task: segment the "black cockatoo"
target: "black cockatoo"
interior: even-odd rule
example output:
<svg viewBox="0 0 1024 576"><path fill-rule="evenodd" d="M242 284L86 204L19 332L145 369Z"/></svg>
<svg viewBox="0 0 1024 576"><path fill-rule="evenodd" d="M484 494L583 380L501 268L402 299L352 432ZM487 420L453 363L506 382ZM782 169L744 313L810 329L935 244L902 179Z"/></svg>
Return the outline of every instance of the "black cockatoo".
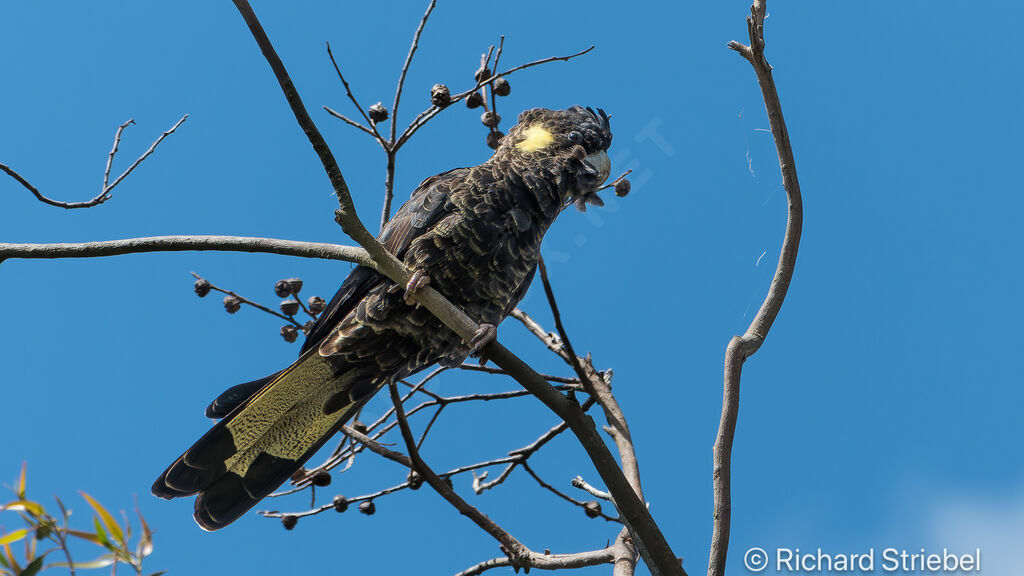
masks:
<svg viewBox="0 0 1024 576"><path fill-rule="evenodd" d="M380 273L362 265L353 269L307 336L298 360L279 373L228 389L207 408L207 416L221 419L153 483L152 493L166 499L196 495L194 518L203 529L214 530L227 526L286 481L383 386L435 364L456 366L495 337L495 328L526 294L537 266L542 238L559 213L569 205L602 204L596 190L609 176L610 164L606 151L612 138L607 114L576 106L565 110L532 109L523 113L489 160L475 167L455 169L424 180L382 230L379 242L415 273L407 286L400 287ZM427 282L483 326L473 342L466 342L409 297Z"/></svg>

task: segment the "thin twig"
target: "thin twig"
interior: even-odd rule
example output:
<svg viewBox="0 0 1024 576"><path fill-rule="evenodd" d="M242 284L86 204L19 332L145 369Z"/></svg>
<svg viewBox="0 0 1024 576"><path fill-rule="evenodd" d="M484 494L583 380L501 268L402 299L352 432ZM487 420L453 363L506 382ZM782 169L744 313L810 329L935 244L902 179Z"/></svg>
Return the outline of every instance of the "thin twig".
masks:
<svg viewBox="0 0 1024 576"><path fill-rule="evenodd" d="M462 370L509 376L509 374L501 369L488 366L481 366L477 364L465 363L456 367ZM552 375L542 373L541 376L550 382L570 384L579 384L579 379L575 378Z"/></svg>
<svg viewBox="0 0 1024 576"><path fill-rule="evenodd" d="M119 146L123 132L128 125L134 124L134 119L130 119L119 126L115 134L115 136L111 151L109 152L103 179L103 182L101 190L108 190L109 177L115 155L118 151Z"/></svg>
<svg viewBox="0 0 1024 576"><path fill-rule="evenodd" d="M533 334L546 345L547 348L569 363L569 356L565 350L562 341L556 334L546 331L541 325L520 309L517 308L509 315L518 320Z"/></svg>
<svg viewBox="0 0 1024 576"><path fill-rule="evenodd" d="M446 406L443 403L433 414L424 429L417 444L417 448L421 450L428 434Z"/></svg>
<svg viewBox="0 0 1024 576"><path fill-rule="evenodd" d="M349 426L343 426L342 431L355 441L364 445L373 452L388 459L399 463L411 469L413 466L412 461L404 454L389 449L362 433Z"/></svg>
<svg viewBox="0 0 1024 576"><path fill-rule="evenodd" d="M112 190L125 178L133 171L149 156L154 152L159 144L168 136L174 133L179 126L187 120L188 116L187 113L170 129L162 133L142 155L108 186L104 186L103 197L109 198Z"/></svg>
<svg viewBox="0 0 1024 576"><path fill-rule="evenodd" d="M531 568L543 570L553 570L576 569L614 562L614 554L613 547L609 547L599 550L567 554L538 554L534 553L531 557ZM499 557L479 563L456 574L455 576L477 576L491 569L503 567L518 568L509 558Z"/></svg>
<svg viewBox="0 0 1024 576"><path fill-rule="evenodd" d="M611 188L615 188L618 184L620 182L626 178L632 173L632 169L628 169L611 182L603 185L596 189L595 192L599 192Z"/></svg>
<svg viewBox="0 0 1024 576"><path fill-rule="evenodd" d="M569 360L569 363L587 392L595 396L594 388L587 373L584 370L580 362L579 358L576 354L562 322L559 310L547 273L543 258L538 258L538 270L549 305L552 312L555 325Z"/></svg>
<svg viewBox="0 0 1024 576"><path fill-rule="evenodd" d="M420 37L429 17L436 5L436 0L431 0L413 36L409 51L402 68L396 89L391 114L389 139L385 147L386 159L385 193L380 224L381 231L390 219L394 191L395 173L398 148L396 144L396 131L399 107L405 80L418 46Z"/></svg>
<svg viewBox="0 0 1024 576"><path fill-rule="evenodd" d="M782 306L794 273L802 227L802 198L792 148L770 66L764 56L764 44L763 28L766 9L764 0L754 0L747 21L750 46L734 41L728 44L752 65L760 85L779 159L783 183L788 199L788 214L786 228L778 264L766 297L758 312L743 335L733 337L728 345L725 357L723 392L723 406L720 424L714 447L714 524L708 569L708 576L724 576L731 525L731 453L738 414L741 375L744 362L761 347Z"/></svg>
<svg viewBox="0 0 1024 576"><path fill-rule="evenodd" d="M109 193L149 156L154 152L156 148L165 138L171 134L188 118L187 113L171 128L163 133L141 156L112 183L108 185L109 173L114 154L116 154L122 132L127 125L135 122L131 120L120 126L116 134L113 148L108 156L108 160L105 171L103 188L99 194L88 201L76 202L66 202L54 200L44 195L24 177L6 165L0 163L0 170L6 173L28 190L40 201L49 205L66 209L88 208L104 203L111 197Z"/></svg>
<svg viewBox="0 0 1024 576"><path fill-rule="evenodd" d="M209 288L214 291L229 295L237 299L239 303L248 305L286 321L299 329L303 326L291 317L286 316L258 303L248 299L232 291L221 288L209 282ZM206 280L193 271L191 275L198 280Z"/></svg>
<svg viewBox="0 0 1024 576"><path fill-rule="evenodd" d="M576 476L571 482L573 486L586 492L587 492L597 498L609 501L613 501L612 495L607 492L598 489L588 483L580 476Z"/></svg>
<svg viewBox="0 0 1024 576"><path fill-rule="evenodd" d="M501 56L503 51L503 46L505 37L501 34L494 62L494 69L497 70L499 65ZM490 89L491 103L491 109L497 118L496 93L494 89L493 78L489 85ZM497 123L489 128L492 133L497 134L498 130Z"/></svg>
<svg viewBox="0 0 1024 576"><path fill-rule="evenodd" d="M370 129L337 113L325 106L324 107L328 112L352 125L365 131L375 138L386 149L385 141L378 131L375 123L371 121L366 111L360 104L354 95L349 84L342 73L333 55L329 41L326 45L326 47L329 58L336 72L346 91L347 96L363 117Z"/></svg>
<svg viewBox="0 0 1024 576"><path fill-rule="evenodd" d="M379 137L379 134L375 134L374 131L356 121L349 118L325 105L323 108L332 116L339 119L356 128L361 130L374 137Z"/></svg>
<svg viewBox="0 0 1024 576"><path fill-rule="evenodd" d="M416 50L417 50L420 38L428 19L436 5L436 0L431 0L414 34L410 48L402 68L400 76L397 85L391 113L391 121L389 142L393 145L396 139L396 128L400 101L402 94L405 80Z"/></svg>
<svg viewBox="0 0 1024 576"><path fill-rule="evenodd" d="M548 490L563 499L573 504L582 508L587 509L587 503L573 498L544 481L529 465L528 462L523 462L521 466L541 487ZM620 519L611 517L603 512L598 512L597 515L607 521L621 523Z"/></svg>

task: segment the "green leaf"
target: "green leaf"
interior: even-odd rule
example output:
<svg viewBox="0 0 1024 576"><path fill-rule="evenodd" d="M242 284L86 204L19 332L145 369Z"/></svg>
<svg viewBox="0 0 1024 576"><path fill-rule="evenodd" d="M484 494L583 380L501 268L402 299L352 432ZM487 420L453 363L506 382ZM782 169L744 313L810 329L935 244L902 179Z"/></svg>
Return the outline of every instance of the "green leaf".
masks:
<svg viewBox="0 0 1024 576"><path fill-rule="evenodd" d="M94 526L96 530L96 535L100 541L99 543L106 548L112 551L117 549L111 541L103 527L102 521L95 515L93 518Z"/></svg>
<svg viewBox="0 0 1024 576"><path fill-rule="evenodd" d="M40 556L27 565L24 570L20 572L19 576L34 576L41 570L43 563L44 557Z"/></svg>
<svg viewBox="0 0 1024 576"><path fill-rule="evenodd" d="M121 528L111 514L98 502L85 492L79 492L83 497L100 517L113 540L119 545L124 545L124 535Z"/></svg>
<svg viewBox="0 0 1024 576"><path fill-rule="evenodd" d="M6 545L11 543L16 542L24 538L28 535L29 531L28 529L20 529L12 532L6 535L0 536L0 545Z"/></svg>
<svg viewBox="0 0 1024 576"><path fill-rule="evenodd" d="M42 505L28 500L19 499L11 502L0 507L0 511L4 511L8 510L13 511L25 511L35 516L40 517L45 515L45 510Z"/></svg>
<svg viewBox="0 0 1024 576"><path fill-rule="evenodd" d="M161 576L167 573L169 571L165 570L161 570L161 571L156 572L149 575L150 576Z"/></svg>

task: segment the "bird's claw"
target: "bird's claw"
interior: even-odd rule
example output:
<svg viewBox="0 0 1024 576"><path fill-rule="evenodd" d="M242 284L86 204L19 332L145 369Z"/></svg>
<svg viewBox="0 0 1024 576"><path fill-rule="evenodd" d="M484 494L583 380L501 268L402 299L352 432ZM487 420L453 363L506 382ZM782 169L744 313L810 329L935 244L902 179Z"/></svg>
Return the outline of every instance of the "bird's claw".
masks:
<svg viewBox="0 0 1024 576"><path fill-rule="evenodd" d="M497 330L495 325L486 323L482 323L474 335L469 341L470 349L470 355L475 356L480 355L481 364L486 363L486 359L481 353L484 347L496 340Z"/></svg>
<svg viewBox="0 0 1024 576"><path fill-rule="evenodd" d="M406 304L411 305L417 304L413 297L416 291L428 285L431 281L430 276L426 274L423 270L415 270L411 276L405 287L404 300Z"/></svg>

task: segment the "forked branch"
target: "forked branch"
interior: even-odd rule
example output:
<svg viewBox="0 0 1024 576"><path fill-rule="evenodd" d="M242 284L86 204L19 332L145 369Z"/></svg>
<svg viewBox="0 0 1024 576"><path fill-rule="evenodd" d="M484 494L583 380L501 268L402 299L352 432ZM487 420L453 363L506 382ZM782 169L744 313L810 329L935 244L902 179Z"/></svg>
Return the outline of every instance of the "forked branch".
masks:
<svg viewBox="0 0 1024 576"><path fill-rule="evenodd" d="M123 131L130 125L134 124L134 120L130 119L118 127L115 136L111 151L109 152L100 193L90 200L79 202L65 202L52 199L44 195L24 177L8 166L0 163L0 170L6 173L34 195L39 201L52 206L68 209L89 208L103 203L110 199L112 191L148 157L154 152L159 144L168 136L174 133L188 117L187 113L169 129L161 134L142 155L137 158L131 165L110 183L110 177L113 161L118 151Z"/></svg>

